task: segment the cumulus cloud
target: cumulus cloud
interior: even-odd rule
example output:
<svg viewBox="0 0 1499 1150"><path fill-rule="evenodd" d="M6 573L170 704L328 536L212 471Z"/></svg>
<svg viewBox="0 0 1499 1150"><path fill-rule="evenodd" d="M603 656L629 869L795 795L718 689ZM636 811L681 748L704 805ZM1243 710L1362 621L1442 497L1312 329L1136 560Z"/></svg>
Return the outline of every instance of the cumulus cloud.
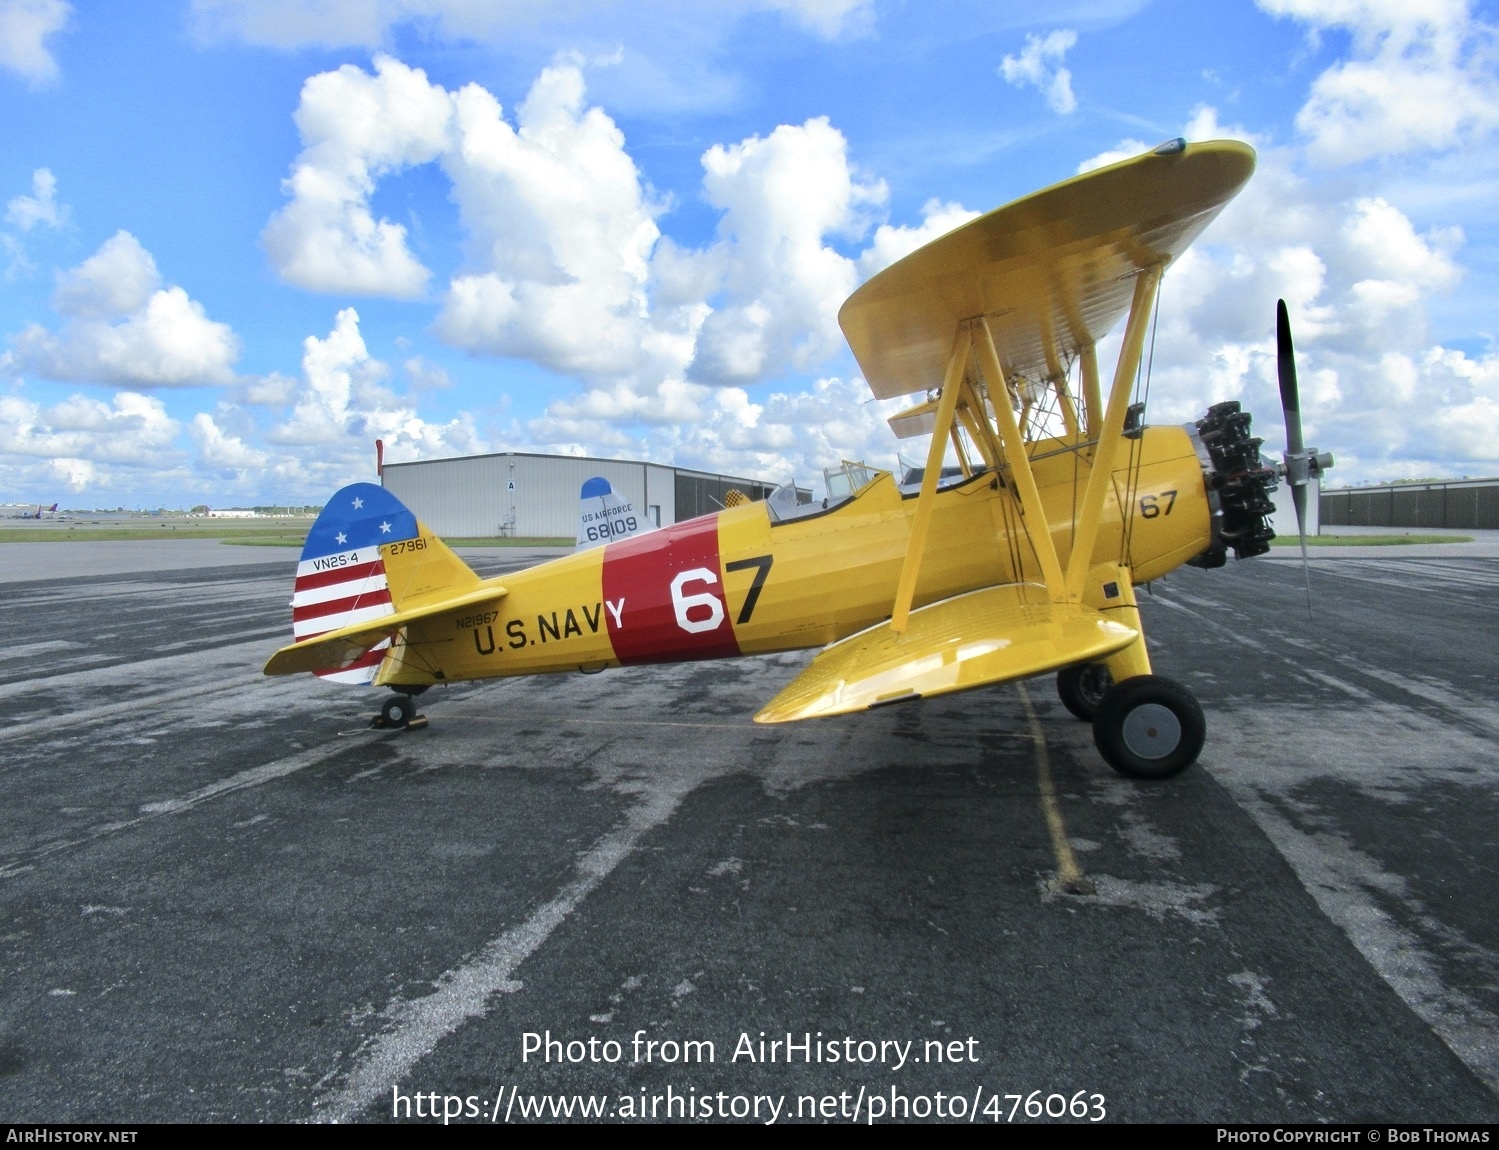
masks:
<svg viewBox="0 0 1499 1150"><path fill-rule="evenodd" d="M843 135L824 117L708 148L702 156L702 197L719 215L714 237L697 247L663 237L659 223L671 208L646 183L615 120L587 99L584 68L576 57L563 57L545 69L513 110L475 83L451 93L388 57L377 60L373 75L350 67L308 80L298 118L305 146L296 168L306 186L339 188L340 211L317 216L340 238L306 251L316 231L287 225L299 196L272 225L284 226L281 268L354 245L353 218L367 207L381 177L411 163L433 163L447 174L464 232L467 266L450 278L432 331L448 344L475 354L521 358L582 384L581 391L554 397L541 417L513 430L513 444L563 452L633 455L707 466L808 473L880 444L894 463L893 440L862 382L826 377L803 397L782 388L752 400L751 391L789 373L811 373L845 351L835 312L861 279L976 215L959 204L932 200L914 226L884 222L887 188L854 165ZM326 339L309 339L301 381L272 377L241 386L239 403L290 407L263 438L267 445L363 459L370 438L385 437L389 455L455 452L478 440L468 421L436 428L415 418L414 402L391 393L388 368L368 355L353 310L345 310ZM334 259L324 284L360 291L369 281ZM430 386L427 365L407 363L408 393L417 397ZM397 85L405 93L404 122L382 130ZM362 108L347 128L311 106Z"/></svg>
<svg viewBox="0 0 1499 1150"><path fill-rule="evenodd" d="M385 56L378 56L373 77L353 65L313 76L304 84L295 118L304 147L283 187L292 201L272 218L261 237L273 266L283 279L309 290L411 298L423 295L430 273L407 248L405 226L373 216L369 200L379 176L433 160L448 147L452 100L441 87L430 85L424 73Z"/></svg>
<svg viewBox="0 0 1499 1150"><path fill-rule="evenodd" d="M471 84L456 94L455 148L443 159L468 234L476 270L452 279L435 330L450 344L469 350L531 359L559 372L591 376L627 374L641 366L659 344L648 320L649 259L660 234L654 219L661 207L651 203L619 129L600 108L586 106L583 75L576 63L560 63L543 71L516 112L514 128L505 120L500 103L486 90Z"/></svg>
<svg viewBox="0 0 1499 1150"><path fill-rule="evenodd" d="M468 40L503 45L534 27L544 15L556 20L555 6L536 0L498 4L488 0L193 0L192 11L200 32L210 37L233 37L283 48L308 46L377 48L389 44L397 28L408 28L435 40L459 41ZM823 39L835 39L868 31L873 21L874 0L721 0L694 12L698 22L727 23L755 11L779 11L797 26ZM629 20L638 25L676 6L646 2L629 6ZM576 19L593 25L610 16L610 6L594 3L576 5Z"/></svg>
<svg viewBox="0 0 1499 1150"><path fill-rule="evenodd" d="M29 372L46 379L131 387L196 386L231 382L240 344L229 326L209 319L200 303L191 299L180 286L164 286L153 258L129 232L120 231L83 263L60 276L53 303L66 322L55 332L34 323L12 338L6 362L13 371Z"/></svg>
<svg viewBox="0 0 1499 1150"><path fill-rule="evenodd" d="M55 309L63 315L86 319L111 319L139 311L147 306L154 291L160 286L161 279L155 260L131 234L122 230L105 242L98 251L77 267L60 276L53 302Z"/></svg>
<svg viewBox="0 0 1499 1150"><path fill-rule="evenodd" d="M998 73L1008 82L1016 87L1033 86L1043 93L1050 108L1059 115L1071 114L1076 108L1076 100L1071 85L1071 72L1063 64L1066 53L1076 43L1077 33L1070 29L1059 29L1040 36L1028 33L1025 47L1018 56L1005 55Z"/></svg>
<svg viewBox="0 0 1499 1150"><path fill-rule="evenodd" d="M432 421L419 415L419 389L441 386L440 370L413 359L404 366L412 381L411 394L402 396L391 387L391 367L371 354L361 332L359 316L352 307L339 310L326 336L309 336L303 341L300 373L294 376L277 373L238 382L210 412L198 412L187 423L186 434L194 453L193 471L199 485L210 485L218 501L267 502L304 499L316 501L346 483L373 478L375 438L384 439L387 462L471 454L490 449L477 430L473 416L462 412L447 421Z"/></svg>
<svg viewBox="0 0 1499 1150"><path fill-rule="evenodd" d="M784 480L795 479L803 485L820 483L822 468L835 466L844 458L864 459L876 466L894 468L897 464L896 445L884 420L903 406L902 401L872 402L867 385L859 378L828 377L815 380L806 391L776 390L755 402L744 388L675 384L664 398L664 407L678 416L627 428L618 421L634 401L633 393L613 395L592 392L575 401L554 403L545 416L530 422L524 430L537 449L572 454L611 453L658 460L680 466Z"/></svg>
<svg viewBox="0 0 1499 1150"><path fill-rule="evenodd" d="M435 391L448 388L452 382L447 372L441 366L429 363L419 356L406 358L402 366L409 382L410 389L414 393Z"/></svg>
<svg viewBox="0 0 1499 1150"><path fill-rule="evenodd" d="M296 395L297 380L278 372L272 372L262 376L241 378L229 394L234 403L255 407L276 408L288 406Z"/></svg>
<svg viewBox="0 0 1499 1150"><path fill-rule="evenodd" d="M1282 449L1284 436L1275 377L1273 301L1286 298L1296 339L1303 414L1309 440L1339 455L1336 481L1475 470L1499 456L1499 446L1483 437L1499 402L1499 355L1472 356L1432 342L1426 311L1433 296L1456 289L1463 274L1456 257L1464 236L1455 228L1419 229L1398 206L1382 196L1334 194L1298 173L1298 150L1260 142L1258 174L1197 243L1168 272L1163 284L1150 397L1152 422L1195 419L1214 401L1238 398L1255 414L1255 429L1273 452ZM1184 133L1191 139L1242 134L1218 124L1212 109L1202 109Z"/></svg>
<svg viewBox="0 0 1499 1150"><path fill-rule="evenodd" d="M57 63L46 43L47 39L65 27L71 13L71 5L64 0L0 0L0 67L16 73L35 85L43 85L55 79L58 73Z"/></svg>
<svg viewBox="0 0 1499 1150"><path fill-rule="evenodd" d="M249 471L262 469L269 460L268 453L249 446L239 436L231 434L220 428L214 418L207 413L197 413L191 422L189 432L198 450L199 460L203 467L210 471L242 475Z"/></svg>
<svg viewBox="0 0 1499 1150"><path fill-rule="evenodd" d="M701 467L723 467L742 474L820 482L822 468L837 466L843 458L864 459L876 467L896 467L896 444L884 419L907 404L902 400L883 403L873 401L862 378L828 377L817 380L806 391L774 390L760 402L752 402L740 389L726 389L714 393L713 410L699 424L672 430L661 445L671 458L684 457Z"/></svg>
<svg viewBox="0 0 1499 1150"><path fill-rule="evenodd" d="M747 472L814 471L845 452L894 455L881 406L870 404L862 382L833 377L802 394L766 382L823 368L842 348L835 311L860 280L975 215L960 204L929 201L915 224L883 220L885 187L856 169L842 134L824 118L709 148L702 156L702 195L720 217L712 240L692 248L660 233L670 208L647 185L615 120L588 101L582 65L564 58L546 69L513 111L476 84L451 93L387 58L370 75L349 67L309 81L305 93L348 90L368 96L348 132L331 119L322 136L305 128L319 117L298 111L307 147L298 163L313 169L314 139L343 141L317 155L359 159L340 163L365 210L381 175L408 163L434 163L446 172L467 238L467 266L448 282L433 331L451 345L475 353L523 358L582 384L514 434L529 446L561 451L634 455ZM1168 276L1152 393L1153 419L1191 419L1219 398L1243 398L1272 446L1278 439L1271 319L1274 299L1287 298L1303 354L1303 409L1310 431L1336 426L1359 450L1341 449L1348 466L1390 470L1476 441L1454 434L1443 410L1462 410L1478 428L1489 418L1491 361L1432 346L1426 302L1460 282L1460 230L1418 227L1390 195L1328 193L1299 172L1303 152L1258 139L1262 167L1249 189ZM336 442L362 457L375 434L424 454L478 441L470 423L430 426L390 390L388 369L370 357L349 310L326 339L309 340L303 373L266 443L307 448ZM1234 135L1205 107L1186 126L1189 140ZM1084 171L1145 150L1138 140L1080 164ZM273 406L290 385L270 378L247 388ZM1033 58L1058 68L1070 40L1049 51L1043 38L1033 42ZM382 129L397 81L408 96L392 129ZM423 391L426 367L407 368L412 396Z"/></svg>
<svg viewBox="0 0 1499 1150"><path fill-rule="evenodd" d="M1329 164L1351 164L1378 157L1453 148L1486 136L1499 125L1499 82L1496 78L1492 31L1473 19L1468 0L1433 0L1415 5L1392 0L1257 0L1265 11L1307 23L1315 29L1342 28L1352 33L1352 58L1340 60L1316 79L1296 121L1316 159Z"/></svg>
<svg viewBox="0 0 1499 1150"><path fill-rule="evenodd" d="M366 456L375 437L384 439L390 459L472 453L484 449L468 419L458 418L441 425L420 419L413 402L394 393L387 385L390 367L370 354L359 328L359 316L352 307L338 312L332 331L324 338L309 336L304 342L301 377L289 398L290 411L265 435L268 443L302 449L291 454L310 463Z"/></svg>
<svg viewBox="0 0 1499 1150"><path fill-rule="evenodd" d="M882 224L876 228L871 245L858 257L858 268L861 278L866 279L908 254L977 217L981 213L965 208L960 204L931 199L922 208L923 221L919 226L911 227Z"/></svg>
<svg viewBox="0 0 1499 1150"><path fill-rule="evenodd" d="M837 39L845 36L865 33L872 29L874 18L874 0L763 0L764 7L785 12L796 23L825 39Z"/></svg>
<svg viewBox="0 0 1499 1150"><path fill-rule="evenodd" d="M302 446L315 446L372 430L364 421L364 410L387 407L388 396L381 384L389 373L386 365L370 356L359 329L359 316L353 308L345 308L336 315L334 328L325 339L309 336L304 341L302 385L295 394L291 416L278 425L269 437L272 442Z"/></svg>
<svg viewBox="0 0 1499 1150"><path fill-rule="evenodd" d="M118 392L108 402L76 394L49 408L16 394L0 396L0 471L35 485L37 467L43 468L51 481L64 484L72 491L82 491L110 476L133 470L155 479L160 472L170 473L179 460L173 444L181 425L168 415L160 399L131 392Z"/></svg>
<svg viewBox="0 0 1499 1150"><path fill-rule="evenodd" d="M494 95L474 83L452 94L390 58L380 58L373 77L351 66L308 80L297 116L306 145L291 182L295 200L267 227L266 242L283 276L309 286L401 296L425 278L375 274L360 236L385 236L380 258L392 264L409 259L401 228L369 219L368 202L379 175L407 164L436 162L446 171L466 234L470 267L451 278L433 331L448 344L471 352L527 359L553 371L654 401L669 381L739 385L815 366L842 347L835 320L837 307L858 282L860 265L834 248L834 239L856 240L867 232L886 196L884 184L861 177L848 158L845 138L823 117L706 151L702 159L704 196L722 214L714 241L696 250L663 239L657 221L666 209L645 184L615 121L588 100L579 62L563 59L544 69L510 119ZM963 214L957 205L932 206L925 228L941 228ZM885 256L911 238L907 232L886 230L875 241ZM326 191L318 208L307 189Z"/></svg>
<svg viewBox="0 0 1499 1150"><path fill-rule="evenodd" d="M835 312L858 282L856 265L825 242L830 235L861 236L871 223L869 209L884 202L887 194L884 182L860 180L848 159L845 139L824 116L797 126L781 125L767 137L753 137L731 147L716 145L703 156L708 201L723 212L717 242L696 258L716 274L722 300L703 321L689 375L698 381L737 384L757 381L791 368L807 371L841 347Z"/></svg>
<svg viewBox="0 0 1499 1150"><path fill-rule="evenodd" d="M48 168L34 170L32 181L32 196L19 195L11 199L7 205L5 222L23 232L27 232L39 225L51 228L61 228L67 219L67 208L58 202L56 196L56 179Z"/></svg>
<svg viewBox="0 0 1499 1150"><path fill-rule="evenodd" d="M1417 365L1417 386L1446 401L1433 411L1430 423L1432 434L1431 441L1445 449L1441 454L1454 459L1486 462L1490 474L1499 464L1499 356L1490 355L1474 359L1459 351L1431 347Z"/></svg>

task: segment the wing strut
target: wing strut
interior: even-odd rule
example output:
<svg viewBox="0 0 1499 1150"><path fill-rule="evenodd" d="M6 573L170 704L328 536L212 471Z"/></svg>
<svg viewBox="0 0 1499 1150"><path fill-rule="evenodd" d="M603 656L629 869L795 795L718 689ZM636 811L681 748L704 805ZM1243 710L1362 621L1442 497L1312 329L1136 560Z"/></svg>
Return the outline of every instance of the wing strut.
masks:
<svg viewBox="0 0 1499 1150"><path fill-rule="evenodd" d="M956 419L969 434L970 442L974 444L984 462L986 469L998 471L1000 464L1000 457L992 448L988 440L981 435L978 422L973 413L973 408L966 403L959 406Z"/></svg>
<svg viewBox="0 0 1499 1150"><path fill-rule="evenodd" d="M1079 512L1068 562L1065 581L1067 596L1074 601L1081 601L1088 572L1094 561L1094 550L1103 507L1112 478L1115 454L1120 443L1134 376L1138 368L1151 309L1162 272L1162 265L1156 264L1141 270L1137 275L1131 308L1102 427L1095 430L1090 424L1089 430L1097 439L1086 490ZM1092 345L1086 345L1084 353L1085 380L1092 364L1089 404L1093 403L1092 391L1096 390L1097 370Z"/></svg>
<svg viewBox="0 0 1499 1150"><path fill-rule="evenodd" d="M1071 393L1065 371L1052 380L1056 393L1067 437L1075 441L1081 438L1074 398Z"/></svg>
<svg viewBox="0 0 1499 1150"><path fill-rule="evenodd" d="M935 501L935 493L941 467L960 394L971 346L968 324L964 322L958 325L945 373L920 493L891 616L891 630L901 635L906 629Z"/></svg>
<svg viewBox="0 0 1499 1150"><path fill-rule="evenodd" d="M1103 419L1103 412L1095 344L1090 342L1082 345L1080 351L1082 382L1088 437L1097 439Z"/></svg>
<svg viewBox="0 0 1499 1150"><path fill-rule="evenodd" d="M976 339L980 362L991 394L1001 396L993 404L1013 482L1020 497L1022 511L1027 521L1029 537L1039 562L1046 587L1053 602L1067 602L1067 588L1021 432L1008 398L1003 369L987 321L981 318L977 324Z"/></svg>
<svg viewBox="0 0 1499 1150"><path fill-rule="evenodd" d="M959 461L963 476L969 479L973 474L973 469L963 444L960 432L959 423L955 420L950 429L950 439Z"/></svg>
<svg viewBox="0 0 1499 1150"><path fill-rule="evenodd" d="M978 444L988 466L997 471L1003 463L1003 449L995 435L992 425L987 416L987 406L974 381L966 375L963 382L963 393L957 414Z"/></svg>
<svg viewBox="0 0 1499 1150"><path fill-rule="evenodd" d="M1067 436L1074 439L1080 437L1076 407L1067 382L1067 371L1063 366L1057 343L1054 322L1048 313L1043 312L1041 317L1043 345L1049 380L1054 388Z"/></svg>

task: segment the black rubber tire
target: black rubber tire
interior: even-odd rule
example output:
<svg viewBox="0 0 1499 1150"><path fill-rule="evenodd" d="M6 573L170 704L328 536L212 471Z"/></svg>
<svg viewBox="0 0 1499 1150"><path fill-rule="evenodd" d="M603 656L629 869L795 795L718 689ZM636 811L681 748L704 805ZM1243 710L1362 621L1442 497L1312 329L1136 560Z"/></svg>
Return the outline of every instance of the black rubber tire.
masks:
<svg viewBox="0 0 1499 1150"><path fill-rule="evenodd" d="M1094 743L1105 761L1121 774L1138 779L1166 779L1181 773L1197 760L1206 739L1206 724L1200 705L1186 689L1174 681L1157 676L1138 676L1117 684L1106 693L1096 709L1093 721Z"/></svg>
<svg viewBox="0 0 1499 1150"><path fill-rule="evenodd" d="M396 694L386 699L382 707L381 717L387 727L406 727L416 715L416 704L412 698L404 694Z"/></svg>
<svg viewBox="0 0 1499 1150"><path fill-rule="evenodd" d="M1102 698L1114 684L1107 667L1101 663L1085 663L1063 669L1057 673L1056 686L1059 698L1070 713L1084 721L1091 721Z"/></svg>

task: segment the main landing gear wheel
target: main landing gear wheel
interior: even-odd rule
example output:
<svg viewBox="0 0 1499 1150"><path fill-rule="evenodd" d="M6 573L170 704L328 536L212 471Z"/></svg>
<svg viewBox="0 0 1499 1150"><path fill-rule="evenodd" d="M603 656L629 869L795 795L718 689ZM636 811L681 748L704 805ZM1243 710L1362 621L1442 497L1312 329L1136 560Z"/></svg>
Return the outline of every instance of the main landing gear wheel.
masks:
<svg viewBox="0 0 1499 1150"><path fill-rule="evenodd" d="M386 699L381 710L381 719L384 726L400 728L407 727L416 716L416 704L411 696L404 694L395 694Z"/></svg>
<svg viewBox="0 0 1499 1150"><path fill-rule="evenodd" d="M1206 726L1201 707L1188 691L1174 681L1156 676L1139 676L1125 680L1109 689L1097 706L1093 719L1094 742L1103 758L1122 775L1145 779L1163 779L1177 775L1195 763L1205 742Z"/></svg>
<svg viewBox="0 0 1499 1150"><path fill-rule="evenodd" d="M1092 720L1099 703L1114 683L1107 666L1101 663L1087 663L1065 668L1058 672L1056 682L1057 691L1060 699L1069 712L1079 719L1086 721Z"/></svg>

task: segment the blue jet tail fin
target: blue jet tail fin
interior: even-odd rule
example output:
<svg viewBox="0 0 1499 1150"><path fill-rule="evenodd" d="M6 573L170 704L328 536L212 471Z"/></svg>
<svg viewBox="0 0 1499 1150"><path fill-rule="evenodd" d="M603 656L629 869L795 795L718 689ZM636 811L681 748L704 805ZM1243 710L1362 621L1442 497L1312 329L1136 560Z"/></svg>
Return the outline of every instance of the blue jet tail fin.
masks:
<svg viewBox="0 0 1499 1150"><path fill-rule="evenodd" d="M593 477L582 485L580 497L580 516L576 549L583 550L657 530L656 526L642 510L637 510L631 502L614 492L608 481L601 477Z"/></svg>

